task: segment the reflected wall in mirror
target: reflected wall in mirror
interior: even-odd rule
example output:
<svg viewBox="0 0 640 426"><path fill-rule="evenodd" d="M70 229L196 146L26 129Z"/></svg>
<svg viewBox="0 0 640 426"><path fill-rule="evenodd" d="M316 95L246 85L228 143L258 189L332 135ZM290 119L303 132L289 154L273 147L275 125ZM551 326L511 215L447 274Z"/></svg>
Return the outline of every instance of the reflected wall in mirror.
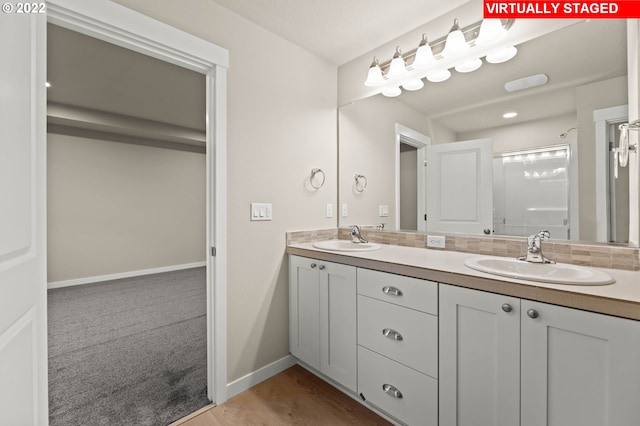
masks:
<svg viewBox="0 0 640 426"><path fill-rule="evenodd" d="M565 176L568 197L565 215L549 215L557 229L552 238L591 241L628 241L623 229L605 230L604 237L598 237L598 203L606 203L610 211L606 216L624 222L630 208L625 204L623 175L617 181L609 179L609 144L617 145L612 124L604 136L597 136L593 112L613 107L625 108L627 100L626 20L594 20L577 23L521 44L516 58L504 64L484 64L482 68L470 74L455 74L443 83L426 83L422 91L404 92L396 99L377 95L341 107L339 113L339 203L347 205L348 217L340 217L340 227L354 224L374 226L383 223L388 230L408 229L421 231L427 229L420 198L424 193L416 187L426 184L405 164L405 157L410 157L417 171L426 166L411 151L403 150L398 125L424 136L430 145L489 138L492 142L494 158L502 159L505 153L538 149L544 147L566 146L569 159ZM491 231L497 235L512 232L520 235L530 231L523 223L513 226L496 226L495 222L506 222L504 215L513 193L522 196L531 189L510 180L510 189L497 197L504 206L495 216ZM505 82L541 73L549 77L548 84L512 93L504 91ZM367 176L369 186L363 194L354 193L350 179L357 170ZM400 193L410 176L416 176L415 195L410 202ZM607 201L596 197L596 188L602 186L596 179L603 180L608 192ZM539 203L524 209L552 209L561 207ZM380 216L380 206L389 206L388 216ZM503 113L518 112L516 118L504 119ZM613 197L610 189L619 186ZM425 203L429 203L428 191Z"/></svg>

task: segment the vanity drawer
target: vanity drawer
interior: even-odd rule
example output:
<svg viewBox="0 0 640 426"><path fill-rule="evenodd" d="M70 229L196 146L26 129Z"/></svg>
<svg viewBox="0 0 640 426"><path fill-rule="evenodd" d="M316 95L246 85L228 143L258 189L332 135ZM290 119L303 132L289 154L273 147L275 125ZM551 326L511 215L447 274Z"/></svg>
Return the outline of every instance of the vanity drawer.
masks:
<svg viewBox="0 0 640 426"><path fill-rule="evenodd" d="M438 376L438 320L436 316L384 302L366 296L358 295L358 344L437 379Z"/></svg>
<svg viewBox="0 0 640 426"><path fill-rule="evenodd" d="M358 347L358 392L365 400L406 424L413 425L436 426L438 419L438 381L362 347ZM395 394L394 390L398 390L399 394ZM387 388L390 384L391 388Z"/></svg>
<svg viewBox="0 0 640 426"><path fill-rule="evenodd" d="M357 286L358 294L369 296L381 300L436 315L438 314L438 290L437 283L435 282L366 269L358 268L357 273Z"/></svg>

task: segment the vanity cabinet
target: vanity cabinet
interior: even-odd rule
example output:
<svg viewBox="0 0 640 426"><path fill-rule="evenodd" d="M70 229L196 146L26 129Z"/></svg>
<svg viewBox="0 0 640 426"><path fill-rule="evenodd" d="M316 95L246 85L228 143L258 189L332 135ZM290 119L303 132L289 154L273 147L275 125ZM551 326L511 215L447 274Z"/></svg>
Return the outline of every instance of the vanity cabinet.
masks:
<svg viewBox="0 0 640 426"><path fill-rule="evenodd" d="M356 267L291 255L289 260L290 276L290 351L295 357L353 392L357 389L356 304Z"/></svg>
<svg viewBox="0 0 640 426"><path fill-rule="evenodd" d="M438 422L438 283L365 269L357 268L358 352L358 394L367 402L388 413L402 422L411 425L437 426Z"/></svg>
<svg viewBox="0 0 640 426"><path fill-rule="evenodd" d="M441 284L440 289L440 369L439 373L440 391L439 409L441 426L458 425L503 425L540 426L544 425L619 426L638 424L640 416L640 322L537 302Z"/></svg>

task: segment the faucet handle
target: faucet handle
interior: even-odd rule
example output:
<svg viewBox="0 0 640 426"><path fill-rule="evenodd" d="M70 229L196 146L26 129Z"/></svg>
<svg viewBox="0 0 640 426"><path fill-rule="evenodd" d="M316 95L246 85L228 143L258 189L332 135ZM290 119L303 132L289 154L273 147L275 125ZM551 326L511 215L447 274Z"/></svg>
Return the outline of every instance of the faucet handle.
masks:
<svg viewBox="0 0 640 426"><path fill-rule="evenodd" d="M536 234L536 236L542 239L545 238L549 239L550 237L550 232L547 230L542 230Z"/></svg>

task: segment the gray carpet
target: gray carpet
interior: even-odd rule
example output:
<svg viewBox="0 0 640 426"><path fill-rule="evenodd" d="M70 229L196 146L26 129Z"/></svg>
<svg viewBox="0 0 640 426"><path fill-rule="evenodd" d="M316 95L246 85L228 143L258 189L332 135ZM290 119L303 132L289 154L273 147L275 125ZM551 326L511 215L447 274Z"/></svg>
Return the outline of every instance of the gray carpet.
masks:
<svg viewBox="0 0 640 426"><path fill-rule="evenodd" d="M48 290L49 381L50 426L99 425L166 425L208 404L206 393L206 291L205 267L79 286Z"/></svg>

